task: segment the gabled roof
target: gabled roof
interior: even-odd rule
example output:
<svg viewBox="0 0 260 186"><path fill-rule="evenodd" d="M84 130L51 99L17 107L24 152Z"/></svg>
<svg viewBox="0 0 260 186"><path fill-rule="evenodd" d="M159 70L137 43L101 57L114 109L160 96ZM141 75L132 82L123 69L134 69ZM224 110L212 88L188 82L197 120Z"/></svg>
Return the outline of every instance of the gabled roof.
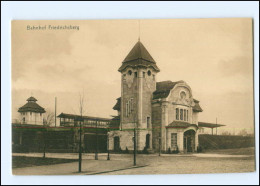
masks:
<svg viewBox="0 0 260 186"><path fill-rule="evenodd" d="M31 112L44 113L46 112L45 109L36 103L37 99L33 98L35 97L31 97L27 99L28 102L24 105L18 109L18 112Z"/></svg>
<svg viewBox="0 0 260 186"><path fill-rule="evenodd" d="M151 67L154 68L155 71L160 71L156 64L155 60L152 57L144 46L139 40L134 46L126 57L123 61L121 66L118 71L120 71L120 72L126 68L128 66L136 67L137 66Z"/></svg>
<svg viewBox="0 0 260 186"><path fill-rule="evenodd" d="M157 82L156 85L156 90L157 91L153 92L153 99L165 98L168 97L168 96L170 92L175 86L176 84L184 82L182 80L180 81L173 82L171 81L167 81ZM196 104L192 107L194 112L201 112L203 111L199 104L199 101L193 98L193 100L195 103Z"/></svg>

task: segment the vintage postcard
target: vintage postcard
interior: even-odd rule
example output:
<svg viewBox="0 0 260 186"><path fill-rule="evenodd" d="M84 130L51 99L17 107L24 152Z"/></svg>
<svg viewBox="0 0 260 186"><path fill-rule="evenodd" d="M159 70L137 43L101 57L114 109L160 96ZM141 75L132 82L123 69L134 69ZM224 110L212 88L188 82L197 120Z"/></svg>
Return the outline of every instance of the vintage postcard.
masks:
<svg viewBox="0 0 260 186"><path fill-rule="evenodd" d="M121 20L13 20L11 25L12 71L12 169L13 175L132 175L155 174L189 174L255 172L255 164L253 57L253 20L249 18L211 18L207 19L157 19Z"/></svg>

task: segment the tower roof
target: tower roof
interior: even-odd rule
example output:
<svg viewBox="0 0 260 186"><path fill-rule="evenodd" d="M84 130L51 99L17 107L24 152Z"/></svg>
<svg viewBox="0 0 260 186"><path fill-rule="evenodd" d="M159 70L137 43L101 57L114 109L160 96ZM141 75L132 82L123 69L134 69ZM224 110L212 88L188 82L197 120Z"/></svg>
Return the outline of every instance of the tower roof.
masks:
<svg viewBox="0 0 260 186"><path fill-rule="evenodd" d="M153 70L160 71L156 64L155 60L152 57L144 46L139 40L134 46L126 57L123 61L121 66L119 69L120 72L126 68L128 66L136 67L137 66L151 67L155 69Z"/></svg>
<svg viewBox="0 0 260 186"><path fill-rule="evenodd" d="M31 101L36 102L37 100L37 99L31 96L31 97L28 98L27 101Z"/></svg>
<svg viewBox="0 0 260 186"><path fill-rule="evenodd" d="M45 109L36 103L37 99L33 97L29 97L27 100L28 102L24 105L18 109L18 112L31 112L44 113L46 112Z"/></svg>

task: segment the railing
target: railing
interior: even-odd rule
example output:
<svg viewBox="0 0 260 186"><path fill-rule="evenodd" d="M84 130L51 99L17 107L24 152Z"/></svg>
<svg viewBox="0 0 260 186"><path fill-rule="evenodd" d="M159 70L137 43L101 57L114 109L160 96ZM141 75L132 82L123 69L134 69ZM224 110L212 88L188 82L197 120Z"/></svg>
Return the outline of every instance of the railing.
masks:
<svg viewBox="0 0 260 186"><path fill-rule="evenodd" d="M82 122L82 127L91 127L96 128L94 127L102 128L106 128L110 125L108 124L110 123L104 124L97 123L97 124L93 122L94 123L88 123L84 122L83 124ZM62 126L74 126L75 122L63 121L61 121L60 124Z"/></svg>

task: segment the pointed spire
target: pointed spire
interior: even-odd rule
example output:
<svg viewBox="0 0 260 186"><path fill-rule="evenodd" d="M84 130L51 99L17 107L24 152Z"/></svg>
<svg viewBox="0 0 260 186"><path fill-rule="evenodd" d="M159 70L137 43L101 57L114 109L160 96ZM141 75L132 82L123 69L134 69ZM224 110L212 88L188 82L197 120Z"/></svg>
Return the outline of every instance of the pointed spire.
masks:
<svg viewBox="0 0 260 186"><path fill-rule="evenodd" d="M146 67L150 66L154 68L155 70L159 72L160 71L158 67L157 68L156 63L155 61L144 46L139 40L134 46L126 57L123 61L122 65L119 69L120 72L128 66L146 66Z"/></svg>

